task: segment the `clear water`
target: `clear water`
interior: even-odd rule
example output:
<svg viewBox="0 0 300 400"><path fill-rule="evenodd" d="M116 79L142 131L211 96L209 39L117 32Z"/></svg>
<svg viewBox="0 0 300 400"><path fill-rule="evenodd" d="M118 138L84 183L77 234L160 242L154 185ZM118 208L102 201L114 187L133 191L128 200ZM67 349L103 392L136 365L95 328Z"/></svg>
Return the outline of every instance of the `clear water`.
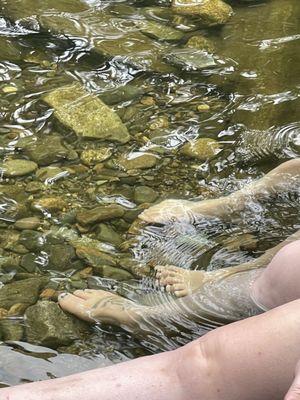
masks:
<svg viewBox="0 0 300 400"><path fill-rule="evenodd" d="M137 205L135 188L146 185L158 193L157 201L167 198L201 199L214 198L231 192L258 178L281 162L299 156L300 130L299 112L300 106L300 5L299 0L231 1L235 14L224 27L204 28L196 18L175 16L167 1L82 1L2 0L0 23L0 152L2 160L29 158L17 145L18 139L33 135L39 139L59 136L72 156L54 157L34 173L19 177L2 176L0 185L1 203L0 207L1 259L12 257L19 263L24 255L13 239L11 247L5 240L6 234L20 235L14 224L20 218L38 216L42 222L38 230L45 237L64 237L66 241L93 240L101 250L115 257L120 254L137 263L170 263L187 268L205 268L211 270L225 266L235 265L252 258L284 238L299 227L299 196L284 195L273 204L253 204L238 223L225 224L219 221L197 222L148 227L136 238L129 227L143 207ZM102 167L86 166L79 157L84 150L101 148L103 142L80 139L56 120L52 109L41 99L45 93L76 81L80 83L89 91L98 95L116 111L129 130L132 139L126 144L106 143L114 155ZM207 331L209 325L195 323L181 316L164 335L134 339L125 331L107 326L98 325L84 338L67 347L59 347L58 352L65 355L70 353L91 359L84 368L116 362L173 347ZM34 251L33 264L39 270L1 269L1 282L5 285L14 280L38 274L50 277L56 291L88 287L112 289L131 299L153 305L166 301L172 313L174 301L155 289L153 277L138 279L133 277L122 282L93 273L88 279L74 279L77 271L71 268L64 271L47 268L49 256L46 248ZM1 365L1 382L6 385L61 375L66 365L48 348L55 365L48 368L41 360L48 357L46 350L30 347L24 333L19 339L23 345L2 344L3 357L11 357L13 366L20 362L20 354L32 369L19 372ZM120 236L123 245L112 245L99 238L98 227L86 230L76 224L75 210L108 203L121 204L126 210L126 216L106 223ZM205 35L213 49L215 65L197 69L191 60L174 65L169 55L184 47L189 38L196 35ZM212 138L220 143L223 150L209 161L189 159L180 154L181 147L191 139ZM112 162L121 156L130 158L135 152L150 152L159 158L154 168L135 171L115 169ZM58 211L32 209L32 203L43 197L56 197L64 200L67 205ZM160 39L144 27L148 21L174 28L178 36L169 40ZM254 250L224 247L225 240L234 236L238 242L249 233L259 241ZM50 175L37 174L42 167L58 166L57 173ZM11 321L23 329L27 322L20 317ZM90 266L85 260L80 269ZM77 101L84 103L84 96Z"/></svg>

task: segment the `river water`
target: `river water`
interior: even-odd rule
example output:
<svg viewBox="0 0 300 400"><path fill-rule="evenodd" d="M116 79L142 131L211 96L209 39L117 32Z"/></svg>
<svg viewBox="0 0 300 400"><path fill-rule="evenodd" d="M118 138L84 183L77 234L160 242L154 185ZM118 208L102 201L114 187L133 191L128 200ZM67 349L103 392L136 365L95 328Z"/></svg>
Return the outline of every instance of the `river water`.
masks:
<svg viewBox="0 0 300 400"><path fill-rule="evenodd" d="M167 0L106 1L94 0L0 0L0 179L0 334L3 342L0 346L0 380L3 386L53 377L122 361L176 346L206 332L207 328L184 321L185 330L177 327L176 340L167 334L154 338L135 339L125 331L100 324L93 327L78 324L75 319L67 319L55 304L59 291L89 288L113 290L133 300L158 303L166 296L156 289L152 275L145 277L150 263L171 263L186 268L214 269L237 264L257 256L299 228L298 196L283 195L276 204L254 205L239 223L225 224L214 220L204 226L195 223L147 227L141 232L136 220L140 212L152 204L168 198L201 200L231 193L258 178L282 162L300 156L300 0L230 1L234 14L223 24L208 24L199 17L176 11ZM199 144L195 153L188 145L194 141Z"/></svg>

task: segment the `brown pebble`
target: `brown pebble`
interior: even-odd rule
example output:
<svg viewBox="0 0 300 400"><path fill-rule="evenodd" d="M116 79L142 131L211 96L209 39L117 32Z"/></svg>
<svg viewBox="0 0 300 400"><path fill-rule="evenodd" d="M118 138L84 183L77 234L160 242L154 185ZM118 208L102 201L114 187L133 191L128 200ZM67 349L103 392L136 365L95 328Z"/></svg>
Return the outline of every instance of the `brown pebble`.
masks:
<svg viewBox="0 0 300 400"><path fill-rule="evenodd" d="M18 316L23 315L26 310L28 306L28 305L21 303L17 303L12 306L11 307L8 312L8 316Z"/></svg>
<svg viewBox="0 0 300 400"><path fill-rule="evenodd" d="M40 298L47 300L52 300L57 301L58 296L58 292L55 290L51 288L45 288L40 295Z"/></svg>
<svg viewBox="0 0 300 400"><path fill-rule="evenodd" d="M79 272L79 276L83 279L87 278L92 275L93 271L93 268L92 267L88 267L84 269Z"/></svg>
<svg viewBox="0 0 300 400"><path fill-rule="evenodd" d="M8 315L8 311L6 309L2 308L0 308L0 319L3 319L7 317Z"/></svg>

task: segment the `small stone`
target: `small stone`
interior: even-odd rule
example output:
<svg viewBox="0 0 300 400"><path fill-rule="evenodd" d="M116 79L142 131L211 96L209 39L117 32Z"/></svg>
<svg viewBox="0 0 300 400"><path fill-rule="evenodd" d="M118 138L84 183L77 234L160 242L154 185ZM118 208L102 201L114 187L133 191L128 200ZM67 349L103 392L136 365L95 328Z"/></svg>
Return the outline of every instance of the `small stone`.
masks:
<svg viewBox="0 0 300 400"><path fill-rule="evenodd" d="M197 110L200 112L208 112L210 110L210 106L207 104L200 104L197 106Z"/></svg>
<svg viewBox="0 0 300 400"><path fill-rule="evenodd" d="M134 201L138 204L149 203L153 203L158 197L158 195L156 191L151 188L147 186L138 186L140 187L136 187L134 191Z"/></svg>
<svg viewBox="0 0 300 400"><path fill-rule="evenodd" d="M11 159L13 160L4 161L4 162L0 164L0 171L3 171L4 176L9 177L15 177L27 175L35 171L38 167L38 165L34 162L26 160L20 159Z"/></svg>
<svg viewBox="0 0 300 400"><path fill-rule="evenodd" d="M129 170L138 169L146 169L154 167L157 163L159 159L159 157L153 154L148 153L134 152L127 155L125 155L121 157L117 160L117 165L118 165L123 169L127 171Z"/></svg>
<svg viewBox="0 0 300 400"><path fill-rule="evenodd" d="M58 167L53 166L49 166L47 167L41 168L36 171L36 176L40 181L45 182L45 184L53 182L56 180L68 175L68 172Z"/></svg>
<svg viewBox="0 0 300 400"><path fill-rule="evenodd" d="M60 197L46 197L48 198L43 198L36 200L32 203L32 208L35 210L41 211L46 210L54 212L57 211L61 211L67 208L67 203Z"/></svg>
<svg viewBox="0 0 300 400"><path fill-rule="evenodd" d="M55 290L51 288L45 288L40 295L40 298L44 300L50 300L57 301L58 297L58 292Z"/></svg>
<svg viewBox="0 0 300 400"><path fill-rule="evenodd" d="M8 310L4 309L5 308L0 308L0 320L3 319L7 318L8 314Z"/></svg>
<svg viewBox="0 0 300 400"><path fill-rule="evenodd" d="M110 158L112 154L112 149L107 147L103 147L105 148L95 149L83 150L80 157L81 161L86 165L91 166L104 161Z"/></svg>
<svg viewBox="0 0 300 400"><path fill-rule="evenodd" d="M169 53L165 55L165 59L172 64L180 67L187 71L194 71L214 67L218 64L217 63L213 55L207 52L202 50L197 50L192 48L186 47L188 48L184 48L172 49Z"/></svg>
<svg viewBox="0 0 300 400"><path fill-rule="evenodd" d="M140 103L146 106L154 106L156 104L155 99L151 96L145 96L141 99Z"/></svg>
<svg viewBox="0 0 300 400"><path fill-rule="evenodd" d="M200 18L202 23L206 26L210 26L219 25L225 24L233 14L233 11L231 6L221 0L172 0L172 7L174 11L180 14L196 16Z"/></svg>
<svg viewBox="0 0 300 400"><path fill-rule="evenodd" d="M24 313L28 307L28 305L26 304L21 303L17 303L10 307L10 308L8 312L8 316L20 316L24 314Z"/></svg>
<svg viewBox="0 0 300 400"><path fill-rule="evenodd" d="M120 281L125 281L133 278L133 275L129 272L123 269L114 267L113 266L103 265L105 266L100 267L95 270L96 273L105 278L114 279Z"/></svg>
<svg viewBox="0 0 300 400"><path fill-rule="evenodd" d="M119 218L123 216L124 214L124 208L116 204L110 204L112 205L100 206L94 208L94 209L82 211L78 212L76 218L79 223L80 224L84 226L84 225L88 225L93 224L97 222L106 221L115 218Z"/></svg>
<svg viewBox="0 0 300 400"><path fill-rule="evenodd" d="M167 129L169 126L169 121L167 117L162 116L157 118L149 125L149 128L152 130L163 129Z"/></svg>
<svg viewBox="0 0 300 400"><path fill-rule="evenodd" d="M96 248L90 246L78 245L76 248L76 253L79 258L83 260L88 264L95 268L105 265L117 266L116 265L117 261L116 261L115 257L112 256L101 251Z"/></svg>
<svg viewBox="0 0 300 400"><path fill-rule="evenodd" d="M40 182L39 182L34 181L30 182L26 185L25 190L26 192L34 194L35 193L37 193L43 190L44 189L44 185Z"/></svg>
<svg viewBox="0 0 300 400"><path fill-rule="evenodd" d="M177 41L181 40L183 36L182 32L169 26L168 25L159 23L154 21L144 20L136 20L136 23L142 33L147 35L157 40L173 41Z"/></svg>
<svg viewBox="0 0 300 400"><path fill-rule="evenodd" d="M93 273L93 269L92 267L88 267L86 268L82 269L84 270L79 271L79 274L80 278L85 279L89 278Z"/></svg>
<svg viewBox="0 0 300 400"><path fill-rule="evenodd" d="M41 223L40 219L37 217L29 217L27 218L23 218L18 220L15 224L15 228L21 230L33 230L39 227Z"/></svg>
<svg viewBox="0 0 300 400"><path fill-rule="evenodd" d="M205 161L210 159L219 153L222 149L221 145L217 141L213 139L207 138L201 138L194 141L187 143L181 148L180 153L185 156L190 158L194 158L201 161Z"/></svg>
<svg viewBox="0 0 300 400"><path fill-rule="evenodd" d="M5 86L2 89L3 92L8 94L9 93L16 93L18 91L17 87L9 85Z"/></svg>

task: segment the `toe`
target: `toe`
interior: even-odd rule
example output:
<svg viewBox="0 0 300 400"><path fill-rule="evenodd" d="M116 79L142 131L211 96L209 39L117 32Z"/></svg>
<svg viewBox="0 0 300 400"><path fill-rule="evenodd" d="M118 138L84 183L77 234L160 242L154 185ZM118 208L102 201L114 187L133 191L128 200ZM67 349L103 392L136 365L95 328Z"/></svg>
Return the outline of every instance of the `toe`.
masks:
<svg viewBox="0 0 300 400"><path fill-rule="evenodd" d="M59 304L63 310L75 315L76 316L81 319L92 322L93 321L88 315L88 310L85 303L85 300L79 297L66 293L64 293L60 295L58 300Z"/></svg>
<svg viewBox="0 0 300 400"><path fill-rule="evenodd" d="M85 300L89 298L89 294L84 290L78 290L74 291L73 295L79 298L84 299L85 299Z"/></svg>
<svg viewBox="0 0 300 400"><path fill-rule="evenodd" d="M179 277L173 276L175 277L169 276L163 279L160 279L160 284L161 286L172 285L176 284L181 283L180 279L177 278Z"/></svg>

